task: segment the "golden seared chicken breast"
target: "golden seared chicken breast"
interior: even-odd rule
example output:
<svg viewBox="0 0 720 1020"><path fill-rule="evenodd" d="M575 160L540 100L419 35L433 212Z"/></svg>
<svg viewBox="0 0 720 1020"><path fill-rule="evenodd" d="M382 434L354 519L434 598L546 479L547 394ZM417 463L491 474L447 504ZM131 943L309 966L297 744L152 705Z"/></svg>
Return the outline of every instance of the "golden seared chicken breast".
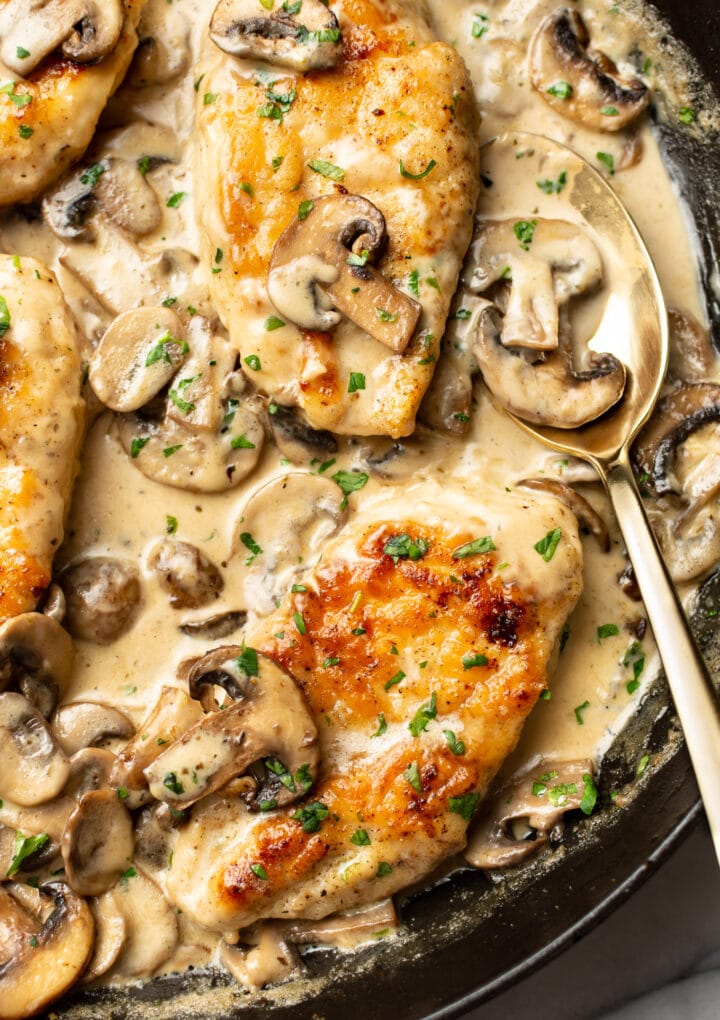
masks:
<svg viewBox="0 0 720 1020"><path fill-rule="evenodd" d="M202 197L198 212L214 302L253 382L279 404L301 407L310 425L343 434L404 436L412 433L416 411L433 375L450 302L471 233L478 186L477 108L469 75L455 48L435 40L425 4L409 0L340 0L327 6L318 0L274 7L222 0L210 21L210 36L197 70L196 178Z"/></svg>
<svg viewBox="0 0 720 1020"><path fill-rule="evenodd" d="M32 200L86 150L106 103L125 75L138 41L136 30L144 0L0 0L0 199L0 206Z"/></svg>
<svg viewBox="0 0 720 1020"><path fill-rule="evenodd" d="M52 558L63 537L63 523L75 470L82 430L81 367L74 324L53 274L41 263L33 259L0 255L0 620L34 609L39 597L50 583Z"/></svg>
<svg viewBox="0 0 720 1020"><path fill-rule="evenodd" d="M467 826L496 771L517 742L525 719L545 686L553 647L581 591L582 555L574 516L552 499L537 503L513 496L479 504L474 494L425 484L388 492L362 511L333 541L315 570L252 635L234 665L215 650L208 681L217 684L222 670L244 669L261 685L263 656L281 666L301 690L315 728L319 762L315 786L314 726L300 726L288 737L293 700L284 693L266 720L266 747L284 731L285 753L266 760L278 792L262 787L249 807L230 789L199 801L178 836L167 884L172 900L187 914L210 929L229 932L263 918L316 918L380 899L426 876L441 861L465 846ZM164 799L173 800L167 789L192 789L209 758L209 744L196 742L196 757L164 779ZM237 710L233 705L213 715L219 718Z"/></svg>

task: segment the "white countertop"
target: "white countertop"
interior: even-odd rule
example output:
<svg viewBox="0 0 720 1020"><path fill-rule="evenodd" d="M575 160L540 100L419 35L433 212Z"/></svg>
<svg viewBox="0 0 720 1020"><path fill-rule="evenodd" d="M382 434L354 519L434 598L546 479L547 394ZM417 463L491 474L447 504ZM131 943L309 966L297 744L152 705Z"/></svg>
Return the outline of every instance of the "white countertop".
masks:
<svg viewBox="0 0 720 1020"><path fill-rule="evenodd" d="M559 957L500 996L467 1014L462 1020L527 1020L531 1016L546 1020L720 1020L720 874L704 819L680 848L619 910Z"/></svg>

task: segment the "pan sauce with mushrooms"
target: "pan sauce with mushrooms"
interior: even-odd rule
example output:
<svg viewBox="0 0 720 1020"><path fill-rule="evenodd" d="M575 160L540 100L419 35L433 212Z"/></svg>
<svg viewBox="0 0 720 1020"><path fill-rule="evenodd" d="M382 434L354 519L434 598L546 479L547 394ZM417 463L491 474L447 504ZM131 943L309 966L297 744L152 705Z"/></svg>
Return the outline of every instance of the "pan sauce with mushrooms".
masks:
<svg viewBox="0 0 720 1020"><path fill-rule="evenodd" d="M438 480L470 514L488 490L510 490L515 514L560 502L577 516L583 538L584 590L560 640L554 672L470 839L467 860L480 867L512 866L543 843L556 846L565 812L590 813L603 752L635 708L658 664L641 606L618 580L628 565L604 496L586 469L540 448L507 421L480 380L481 368L499 404L522 398L536 414L547 394L536 382L560 354L588 377L583 354L614 276L590 238L563 217L564 167L549 163L530 181L521 152L512 169L522 201L512 222L492 215L492 186L481 159L482 215L452 308L445 349L411 437L337 438L302 419L291 392L259 393L250 357L239 366L210 297L210 279L226 271L229 255L219 245L204 266L194 215L207 199L191 160L194 103L213 107L219 98L194 74L200 52L216 46L230 89L234 75L260 78L271 139L292 105L292 76L331 74L342 58L344 5L304 0L300 13L258 3L146 0L134 62L85 155L83 139L51 181L41 165L32 196L24 185L4 201L37 199L37 206L8 210L0 224L2 250L41 259L55 271L78 328L87 377L88 428L64 542L54 572L65 599L0 625L0 750L15 766L0 781L0 1017L30 1016L79 981L116 984L193 966L222 965L250 988L303 973L296 945L333 943L344 948L397 928L392 902L322 920L264 921L221 938L174 912L167 898L175 844L198 802L206 813L225 795L255 813L306 797L322 768L316 725L290 675L245 643L290 590L299 596L328 539L391 491L409 505ZM635 217L654 257L671 313L674 353L666 396L634 454L659 536L677 582L698 581L720 560L719 365L705 329L693 252L643 111L659 86L652 42L643 25L595 0L564 7L550 0L438 1L430 4L436 35L457 47L474 80L483 118L480 143L511 130L546 133L572 146L606 173ZM400 359L447 269L392 280L382 272L388 225L378 205L338 183L274 240L265 331L331 329L342 317L374 337L384 358ZM105 76L116 45L120 73L140 4L72 2L72 24L52 15L59 5L9 0L0 16L0 55L14 80L4 92L23 146L33 140L22 128L24 75L53 50ZM561 404L570 378L554 378L553 414L572 425L574 410ZM616 379L590 414L610 408L625 384L612 367L599 380ZM354 292L358 280L385 314L369 322ZM373 110L374 120L411 121L400 107ZM270 670L282 707L254 680ZM360 402L367 382L358 370L347 389ZM538 550L536 568L552 556L551 533ZM461 763L463 732L445 737ZM293 153L267 150L276 171ZM522 369L521 383L509 397L501 388ZM252 197L252 182L244 181L237 201ZM508 787L518 795L512 812L506 806Z"/></svg>

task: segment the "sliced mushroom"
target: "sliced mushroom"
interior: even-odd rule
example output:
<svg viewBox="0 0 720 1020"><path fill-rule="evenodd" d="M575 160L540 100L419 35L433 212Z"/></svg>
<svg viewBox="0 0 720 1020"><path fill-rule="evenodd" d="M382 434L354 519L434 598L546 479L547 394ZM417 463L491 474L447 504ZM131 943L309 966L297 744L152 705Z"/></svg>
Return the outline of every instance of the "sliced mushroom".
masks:
<svg viewBox="0 0 720 1020"><path fill-rule="evenodd" d="M114 790L106 789L91 790L84 794L69 818L62 839L61 850L68 880L74 891L83 896L98 895L110 889L127 870L134 852L134 837L132 821L128 812Z"/></svg>
<svg viewBox="0 0 720 1020"><path fill-rule="evenodd" d="M330 459L337 451L337 440L330 431L314 429L303 420L296 409L274 404L274 408L269 415L269 421L273 437L281 455L293 463L299 464L315 458L324 461Z"/></svg>
<svg viewBox="0 0 720 1020"><path fill-rule="evenodd" d="M473 375L479 370L472 349L472 337L470 329L472 322L472 312L481 300L463 290L460 298L456 300L447 321L442 341L442 354L420 408L419 416L421 421L431 429L457 435L464 435L469 431L472 403Z"/></svg>
<svg viewBox="0 0 720 1020"><path fill-rule="evenodd" d="M32 806L42 804L53 799L63 788L70 772L68 759L57 743L46 721L26 698L14 692L0 693L0 759L2 763L0 774L0 797L8 799L21 806Z"/></svg>
<svg viewBox="0 0 720 1020"><path fill-rule="evenodd" d="M177 807L185 807L212 793L262 759L273 758L284 767L283 778L268 797L269 787L262 787L251 801L252 806L269 799L279 806L290 803L305 794L316 780L319 762L317 729L300 690L292 677L273 661L243 646L224 646L211 652L197 663L190 680L191 689L220 683L236 701L225 709L207 714L145 769L149 790L155 798Z"/></svg>
<svg viewBox="0 0 720 1020"><path fill-rule="evenodd" d="M131 810L146 804L150 799L144 774L144 770L161 754L162 748L175 740L192 727L203 715L199 703L179 688L163 687L157 702L135 736L118 755L110 777L110 785L116 790L122 792L126 804Z"/></svg>
<svg viewBox="0 0 720 1020"><path fill-rule="evenodd" d="M369 940L381 930L397 930L399 926L398 914L392 899L387 899L382 901L352 910L337 913L320 920L294 920L285 923L285 935L296 944L327 944L343 949L351 949Z"/></svg>
<svg viewBox="0 0 720 1020"><path fill-rule="evenodd" d="M138 46L124 84L140 88L168 83L187 70L191 58L188 19L176 4L171 6L150 3L143 9L138 28Z"/></svg>
<svg viewBox="0 0 720 1020"><path fill-rule="evenodd" d="M133 873L119 883L114 892L115 901L124 918L126 927L126 941L111 971L113 978L150 978L172 954L177 944L178 932L176 916L157 884L138 868L133 867Z"/></svg>
<svg viewBox="0 0 720 1020"><path fill-rule="evenodd" d="M109 891L88 901L95 925L95 935L93 951L89 961L82 975L81 984L87 984L108 971L116 961L126 942L127 936L125 916L119 910L113 892Z"/></svg>
<svg viewBox="0 0 720 1020"><path fill-rule="evenodd" d="M582 529L586 532L592 534L603 552L608 552L610 548L610 538L608 528L603 519L584 497L569 485L565 483L554 479L537 477L524 479L517 482L516 486L531 490L550 493L562 502L575 514Z"/></svg>
<svg viewBox="0 0 720 1020"><path fill-rule="evenodd" d="M94 929L93 917L85 901L74 894L65 883L55 882L41 886L39 893L41 904L36 916L21 902L14 884L0 885L0 1019L9 1020L36 1015L67 991L80 976L92 952ZM47 907L51 912L44 916Z"/></svg>
<svg viewBox="0 0 720 1020"><path fill-rule="evenodd" d="M94 791L108 786L111 772L115 762L115 755L107 750L95 747L86 747L74 753L70 759L70 774L63 790L64 797L71 797L78 801L88 792Z"/></svg>
<svg viewBox="0 0 720 1020"><path fill-rule="evenodd" d="M184 361L189 349L180 320L172 308L143 306L122 313L111 323L91 357L89 365L89 381L95 393L106 406L118 412L134 411L146 404L168 384Z"/></svg>
<svg viewBox="0 0 720 1020"><path fill-rule="evenodd" d="M62 624L66 613L66 605L64 593L59 585L53 582L48 588L42 601L39 605L39 610L45 615L59 624Z"/></svg>
<svg viewBox="0 0 720 1020"><path fill-rule="evenodd" d="M229 636L245 624L247 617L247 612L243 610L231 610L200 620L191 620L180 625L179 630L187 636L202 640L218 640Z"/></svg>
<svg viewBox="0 0 720 1020"><path fill-rule="evenodd" d="M233 946L223 940L220 944L220 960L233 976L245 987L258 990L269 984L275 984L302 976L305 971L298 952L286 935L284 925L277 922L265 921L253 927L251 931L243 932L244 941L249 942L249 948Z"/></svg>
<svg viewBox="0 0 720 1020"><path fill-rule="evenodd" d="M134 735L135 728L130 719L114 706L91 702L74 702L58 708L51 722L52 729L60 745L67 755L73 755L85 748L106 748L118 740L126 741Z"/></svg>
<svg viewBox="0 0 720 1020"><path fill-rule="evenodd" d="M646 486L650 487L657 496L681 493L681 488L673 472L673 466L678 448L696 431L708 424L720 421L720 385L711 383L684 383L673 390L660 401L649 424L643 431L633 450L633 458Z"/></svg>
<svg viewBox="0 0 720 1020"><path fill-rule="evenodd" d="M157 197L136 164L118 157L107 157L98 162L71 172L43 199L43 211L49 226L61 240L92 241L94 231L90 219L97 214L102 214L118 227L137 238L149 234L160 225L162 214Z"/></svg>
<svg viewBox="0 0 720 1020"><path fill-rule="evenodd" d="M265 484L251 496L244 508L233 540L233 555L242 557L247 570L243 572L242 582L246 605L261 616L275 609L276 600L286 594L295 578L319 555L325 540L339 530L346 518L342 492L331 479L309 473L293 472Z"/></svg>
<svg viewBox="0 0 720 1020"><path fill-rule="evenodd" d="M250 399L239 399L243 384L240 373L234 371L236 354L222 338L212 334L206 320L198 315L191 320L188 332L191 355L169 388L165 417L158 421L141 414L124 416L118 423L118 434L122 446L145 475L161 483L197 492L220 492L234 487L255 467L262 448L265 434L258 406L254 406Z"/></svg>
<svg viewBox="0 0 720 1020"><path fill-rule="evenodd" d="M219 569L204 553L195 546L188 542L166 539L153 548L148 558L148 566L156 575L162 589L168 594L170 605L176 609L187 608L196 609L207 605L218 598L224 587L224 581Z"/></svg>
<svg viewBox="0 0 720 1020"><path fill-rule="evenodd" d="M15 685L46 718L51 714L59 697L65 692L68 686L74 662L74 645L69 635L52 617L31 611L12 618L0 625L0 691Z"/></svg>
<svg viewBox="0 0 720 1020"><path fill-rule="evenodd" d="M518 238L518 225L528 221L518 220L487 221L477 226L472 248L474 264L470 289L481 293L503 278L509 281L510 291L503 319L500 339L504 346L527 348L540 351L552 351L558 348L558 309L573 297L597 287L602 280L602 264L599 252L585 231L573 224L562 220L536 218L532 220L532 239L523 241L521 230Z"/></svg>
<svg viewBox="0 0 720 1020"><path fill-rule="evenodd" d="M26 76L60 45L63 57L80 63L96 62L111 52L120 37L125 15L123 0L17 0L0 6L0 60L18 75Z"/></svg>
<svg viewBox="0 0 720 1020"><path fill-rule="evenodd" d="M570 353L561 348L553 352L543 361L532 363L521 353L507 350L500 341L501 326L495 309L489 305L476 312L477 331L474 350L486 384L499 403L514 414L530 422L567 429L578 427L602 416L621 398L625 385L625 370L623 365L610 354L588 356L589 369L579 371L575 370Z"/></svg>
<svg viewBox="0 0 720 1020"><path fill-rule="evenodd" d="M644 83L636 78L626 79L620 75L616 66L606 55L589 47L589 37L584 21L576 10L560 6L540 24L530 45L531 80L534 87L548 104L560 114L596 130L617 131L627 126L649 105L649 92Z"/></svg>
<svg viewBox="0 0 720 1020"><path fill-rule="evenodd" d="M136 860L152 874L156 875L166 870L169 866L173 834L173 822L167 804L154 804L141 810L135 824L136 840Z"/></svg>
<svg viewBox="0 0 720 1020"><path fill-rule="evenodd" d="M141 598L139 573L133 564L112 557L92 556L76 562L65 569L57 579L65 594L67 606L66 625L74 637L102 645L110 644L128 630L132 624Z"/></svg>
<svg viewBox="0 0 720 1020"><path fill-rule="evenodd" d="M701 382L710 378L717 364L717 359L708 330L702 326L692 314L684 309L669 307L668 314L670 337L670 362L668 372L670 378L687 382Z"/></svg>
<svg viewBox="0 0 720 1020"><path fill-rule="evenodd" d="M367 333L397 353L403 352L414 333L422 310L420 304L398 289L370 264L379 258L386 243L386 226L384 217L378 208L361 196L336 194L317 199L304 219L295 218L276 242L271 259L268 281L268 294L276 309L290 321L307 330L332 330L340 321L342 313Z"/></svg>
<svg viewBox="0 0 720 1020"><path fill-rule="evenodd" d="M516 864L547 842L553 829L559 825L565 813L580 808L588 789L594 790L592 764L590 760L558 762L543 759L531 772L519 777L502 787L488 804L470 837L464 856L469 863L478 868L501 868Z"/></svg>
<svg viewBox="0 0 720 1020"><path fill-rule="evenodd" d="M342 43L337 18L321 0L304 0L300 6L284 4L274 10L260 7L255 0L220 0L210 21L210 38L220 49L235 56L258 59L301 72L335 67L342 56ZM297 6L297 14L290 11Z"/></svg>

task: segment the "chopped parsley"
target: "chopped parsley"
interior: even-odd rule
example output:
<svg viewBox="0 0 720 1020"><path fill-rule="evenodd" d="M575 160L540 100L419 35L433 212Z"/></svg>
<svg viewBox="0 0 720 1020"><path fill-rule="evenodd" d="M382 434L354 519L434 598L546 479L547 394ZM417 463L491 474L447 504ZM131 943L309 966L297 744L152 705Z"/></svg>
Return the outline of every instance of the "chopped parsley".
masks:
<svg viewBox="0 0 720 1020"><path fill-rule="evenodd" d="M404 777L409 784L416 792L421 793L423 792L423 787L422 780L417 762L412 762L405 771Z"/></svg>
<svg viewBox="0 0 720 1020"><path fill-rule="evenodd" d="M293 819L300 821L305 832L311 834L318 832L322 822L326 820L329 815L329 810L325 804L320 801L316 801L299 809L292 815Z"/></svg>
<svg viewBox="0 0 720 1020"><path fill-rule="evenodd" d="M463 559L476 555L487 553L495 550L496 546L490 536L485 536L481 538L476 539L457 548L452 553L452 560Z"/></svg>
<svg viewBox="0 0 720 1020"><path fill-rule="evenodd" d="M393 313L377 306L375 309L378 319L382 322L390 323L395 322L398 318L398 312Z"/></svg>
<svg viewBox="0 0 720 1020"><path fill-rule="evenodd" d="M696 121L696 112L690 107L682 107L679 112L678 116L681 123L688 125Z"/></svg>
<svg viewBox="0 0 720 1020"><path fill-rule="evenodd" d="M323 159L316 159L307 163L310 169L324 177L338 182L342 182L345 176L345 172L342 168Z"/></svg>
<svg viewBox="0 0 720 1020"><path fill-rule="evenodd" d="M173 337L167 331L150 349L147 354L145 362L145 367L150 367L157 362L162 361L167 364L172 364L171 354L168 348L175 346L179 347L181 354L187 354L190 349L187 342Z"/></svg>
<svg viewBox="0 0 720 1020"><path fill-rule="evenodd" d="M480 653L466 653L462 658L463 669L466 670L476 667L486 666L488 664L488 660L486 656Z"/></svg>
<svg viewBox="0 0 720 1020"><path fill-rule="evenodd" d="M255 864L250 865L250 870L254 875L262 880L266 881L268 880L268 876L267 872L264 867L260 864L253 863Z"/></svg>
<svg viewBox="0 0 720 1020"><path fill-rule="evenodd" d="M364 828L359 828L354 832L350 838L350 842L357 846L367 846L371 845L371 840L369 835Z"/></svg>
<svg viewBox="0 0 720 1020"><path fill-rule="evenodd" d="M384 687L385 692L389 690L394 686L399 685L405 677L406 675L402 670L398 670L390 679L385 682Z"/></svg>
<svg viewBox="0 0 720 1020"><path fill-rule="evenodd" d="M366 389L366 378L364 374L360 372L351 372L349 377L347 391L348 393L352 393Z"/></svg>
<svg viewBox="0 0 720 1020"><path fill-rule="evenodd" d="M639 642L635 641L630 645L621 663L625 666L632 666L633 674L633 679L626 684L627 693L633 694L640 686L640 679L645 667L645 654Z"/></svg>
<svg viewBox="0 0 720 1020"><path fill-rule="evenodd" d="M580 808L584 814L589 816L592 812L597 802L598 796L598 792L592 777L589 773L583 774L583 791Z"/></svg>
<svg viewBox="0 0 720 1020"><path fill-rule="evenodd" d="M547 562L551 562L562 536L561 529L557 528L547 532L543 538L534 544L534 548L543 558Z"/></svg>
<svg viewBox="0 0 720 1020"><path fill-rule="evenodd" d="M16 875L24 861L41 849L47 844L50 836L46 833L26 837L18 830L16 832L14 854L5 877L11 878Z"/></svg>
<svg viewBox="0 0 720 1020"><path fill-rule="evenodd" d="M470 822L477 809L480 799L480 795L476 793L469 793L459 796L449 798L448 805L450 812L458 814L466 821Z"/></svg>
<svg viewBox="0 0 720 1020"><path fill-rule="evenodd" d="M307 632L307 627L303 617L300 612L294 612L293 618L295 625L299 633L304 636Z"/></svg>
<svg viewBox="0 0 720 1020"><path fill-rule="evenodd" d="M602 151L597 151L596 156L599 163L606 168L610 175L614 175L615 171L614 157L610 154Z"/></svg>
<svg viewBox="0 0 720 1020"><path fill-rule="evenodd" d="M300 202L298 209L297 217L299 221L305 220L314 207L314 204L312 200L304 200Z"/></svg>
<svg viewBox="0 0 720 1020"><path fill-rule="evenodd" d="M379 713L378 718L378 729L370 736L377 737L383 735L387 730L387 723L385 718L384 713Z"/></svg>
<svg viewBox="0 0 720 1020"><path fill-rule="evenodd" d="M559 99L566 100L572 96L573 92L572 85L566 81L560 80L546 89L547 93Z"/></svg>
<svg viewBox="0 0 720 1020"><path fill-rule="evenodd" d="M175 534L178 529L178 522L177 518L171 515L166 515L166 533L170 535Z"/></svg>
<svg viewBox="0 0 720 1020"><path fill-rule="evenodd" d="M602 641L602 640L619 634L619 626L613 623L607 623L609 624L604 624L597 627L597 633L598 641Z"/></svg>
<svg viewBox="0 0 720 1020"><path fill-rule="evenodd" d="M232 437L230 445L232 449L256 449L256 445L243 434Z"/></svg>
<svg viewBox="0 0 720 1020"><path fill-rule="evenodd" d="M432 692L430 701L422 705L416 712L408 726L408 728L414 737L419 737L420 733L425 731L430 721L435 719L437 715L437 697L436 692Z"/></svg>
<svg viewBox="0 0 720 1020"><path fill-rule="evenodd" d="M6 334L10 327L11 323L11 318L8 306L6 300L3 296L0 296L0 339Z"/></svg>
<svg viewBox="0 0 720 1020"><path fill-rule="evenodd" d="M612 117L618 116L619 110L615 107L610 105L610 106L601 107L600 111L601 115L605 116Z"/></svg>
<svg viewBox="0 0 720 1020"><path fill-rule="evenodd" d="M262 367L260 359L256 354L247 356L243 359L245 364L253 371L260 371Z"/></svg>
<svg viewBox="0 0 720 1020"><path fill-rule="evenodd" d="M586 709L590 707L590 703L589 700L585 700L581 705L575 707L574 712L578 725L583 725L584 723L583 714Z"/></svg>
<svg viewBox="0 0 720 1020"><path fill-rule="evenodd" d="M387 541L383 549L383 555L390 556L396 565L400 559L408 559L412 561L416 561L422 558L427 554L429 547L429 543L423 538L412 539L406 532L392 537Z"/></svg>
<svg viewBox="0 0 720 1020"><path fill-rule="evenodd" d="M183 201L187 196L187 192L180 191L173 194L167 199L166 204L167 208L177 208Z"/></svg>
<svg viewBox="0 0 720 1020"><path fill-rule="evenodd" d="M34 133L34 129L28 125L24 124L20 124L18 130L19 136L23 139L29 139Z"/></svg>
<svg viewBox="0 0 720 1020"><path fill-rule="evenodd" d="M423 179L428 176L437 165L437 163L434 159L430 159L426 166L421 172L414 174L406 169L402 160L399 160L399 171L402 177L417 181Z"/></svg>
<svg viewBox="0 0 720 1020"><path fill-rule="evenodd" d="M489 20L488 15L482 13L476 12L471 27L471 32L472 38L477 39L482 38L486 33L488 28L487 24Z"/></svg>
<svg viewBox="0 0 720 1020"><path fill-rule="evenodd" d="M563 170L558 176L557 180L548 179L540 180L536 182L539 189L548 195L558 194L565 188L567 181L567 172Z"/></svg>
<svg viewBox="0 0 720 1020"><path fill-rule="evenodd" d="M457 756L461 756L465 754L466 750L466 746L462 740L457 738L453 730L443 730L443 734L445 737L449 748L452 753Z"/></svg>
<svg viewBox="0 0 720 1020"><path fill-rule="evenodd" d="M176 773L173 771L166 774L163 779L163 786L176 795L181 795L184 791L184 787L181 781L177 779Z"/></svg>
<svg viewBox="0 0 720 1020"><path fill-rule="evenodd" d="M378 864L376 874L377 877L385 877L391 874L394 868L389 863L381 860Z"/></svg>
<svg viewBox="0 0 720 1020"><path fill-rule="evenodd" d="M263 552L263 550L254 539L251 533L247 532L242 532L240 535L240 540L244 546L248 549L251 555L246 558L245 565L249 565L253 562L255 558Z"/></svg>
<svg viewBox="0 0 720 1020"><path fill-rule="evenodd" d="M344 499L341 503L341 509L345 508L349 494L361 490L367 484L369 477L367 473L355 470L349 472L344 470L340 470L331 476L333 481L339 486L344 495Z"/></svg>
<svg viewBox="0 0 720 1020"><path fill-rule="evenodd" d="M186 416L195 410L195 405L193 402L184 400L175 388L168 391L168 396L171 402ZM179 387L184 383L188 385L191 380L180 380Z"/></svg>
<svg viewBox="0 0 720 1020"><path fill-rule="evenodd" d="M131 442L130 449L130 455L132 459L136 459L140 452L147 444L150 440L150 437L134 437Z"/></svg>
<svg viewBox="0 0 720 1020"><path fill-rule="evenodd" d="M253 647L248 647L243 644L241 654L234 661L239 671L249 678L257 677L259 674L259 668L257 651Z"/></svg>
<svg viewBox="0 0 720 1020"><path fill-rule="evenodd" d="M32 101L32 96L29 94L19 94L15 92L15 82L13 81L0 86L0 93L6 94L14 105L19 108L27 107Z"/></svg>
<svg viewBox="0 0 720 1020"><path fill-rule="evenodd" d="M533 239L534 233L537 226L537 220L519 220L514 223L513 227L513 231L522 249L528 251Z"/></svg>

